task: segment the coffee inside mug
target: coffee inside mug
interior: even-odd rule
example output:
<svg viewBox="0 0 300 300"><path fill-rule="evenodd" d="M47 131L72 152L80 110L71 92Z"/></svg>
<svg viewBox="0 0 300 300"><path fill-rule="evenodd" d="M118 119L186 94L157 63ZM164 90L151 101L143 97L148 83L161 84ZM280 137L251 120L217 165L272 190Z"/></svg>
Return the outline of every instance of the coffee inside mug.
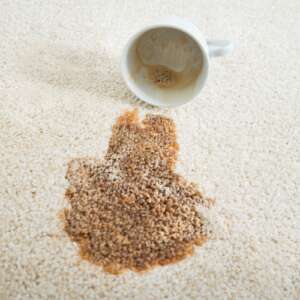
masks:
<svg viewBox="0 0 300 300"><path fill-rule="evenodd" d="M172 106L186 102L193 98L198 93L197 86L203 66L203 53L197 42L190 36L186 33L176 28L164 27L157 27L149 30L141 34L134 42L128 50L127 64L129 74L135 85L139 89L146 95L161 105L162 103L166 106Z"/></svg>

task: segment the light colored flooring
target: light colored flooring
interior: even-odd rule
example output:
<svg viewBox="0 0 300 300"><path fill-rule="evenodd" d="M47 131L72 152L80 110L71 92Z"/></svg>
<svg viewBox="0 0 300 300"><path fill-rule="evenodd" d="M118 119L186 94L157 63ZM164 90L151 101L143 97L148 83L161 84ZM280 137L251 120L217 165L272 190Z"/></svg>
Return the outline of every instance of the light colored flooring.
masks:
<svg viewBox="0 0 300 300"><path fill-rule="evenodd" d="M300 45L300 2L296 0L282 1L201 1L157 1L60 1L21 1L0 1L0 299L212 299L299 299L300 291L300 154L300 103L299 99ZM104 273L100 268L80 260L76 245L71 242L62 229L57 213L68 204L64 200L66 164L71 158L85 156L101 156L105 151L114 121L123 111L138 106L141 113L159 113L172 117L177 124L180 155L176 170L202 187L206 194L216 198L216 206L207 214L214 228L214 238L197 250L194 256L174 265L154 269L142 275L130 272L118 277ZM208 38L232 39L237 46L230 56L212 61L208 82L200 96L193 103L174 109L161 109L148 107L135 100L124 84L120 74L119 63L122 48L131 34L159 16L176 15L193 21Z"/></svg>

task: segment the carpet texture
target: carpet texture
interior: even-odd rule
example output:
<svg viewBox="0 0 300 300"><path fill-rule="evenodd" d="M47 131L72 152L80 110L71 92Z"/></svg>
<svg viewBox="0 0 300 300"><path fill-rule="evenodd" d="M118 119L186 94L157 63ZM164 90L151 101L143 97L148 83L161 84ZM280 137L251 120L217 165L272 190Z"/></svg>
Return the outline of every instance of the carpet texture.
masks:
<svg viewBox="0 0 300 300"><path fill-rule="evenodd" d="M169 1L73 1L1 0L0 5L0 262L0 299L231 299L300 299L300 148L300 104L299 100L300 44L300 2L296 0L284 1L262 0L248 1ZM117 277L103 272L100 268L80 259L77 247L64 232L58 214L68 204L64 197L64 192L68 184L65 178L68 161L73 158L87 156L101 157L105 151L114 121L124 110L138 107L142 115L148 112L163 114L174 119L177 126L180 149L177 171L189 180L198 183L206 195L216 198L216 205L206 213L214 230L213 238L197 250L195 255L177 264L156 268L144 274L129 272ZM156 18L173 14L189 19L209 38L228 38L235 42L236 48L232 55L212 61L208 82L200 96L191 103L175 109L162 109L150 107L138 101L127 89L120 75L119 64L122 47L133 33Z"/></svg>

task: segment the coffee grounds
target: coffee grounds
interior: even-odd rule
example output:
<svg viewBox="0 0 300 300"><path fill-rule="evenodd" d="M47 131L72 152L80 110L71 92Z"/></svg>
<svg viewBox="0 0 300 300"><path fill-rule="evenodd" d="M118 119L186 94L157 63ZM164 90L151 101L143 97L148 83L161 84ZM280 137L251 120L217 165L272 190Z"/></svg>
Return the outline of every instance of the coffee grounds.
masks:
<svg viewBox="0 0 300 300"><path fill-rule="evenodd" d="M195 185L187 182L184 178L174 172L178 149L175 126L172 120L158 115L147 115L143 121L139 123L137 111L131 111L119 117L113 129L107 152L103 161L92 158L81 158L72 160L69 164L66 177L71 184L65 194L70 203L70 209L65 209L65 229L73 241L79 244L81 256L91 262L102 266L105 271L116 274L129 269L136 271L144 271L155 265L163 265L179 261L194 252L194 245L201 245L208 239L204 229L204 219L197 211L197 204L208 206L213 202L202 195Z"/></svg>

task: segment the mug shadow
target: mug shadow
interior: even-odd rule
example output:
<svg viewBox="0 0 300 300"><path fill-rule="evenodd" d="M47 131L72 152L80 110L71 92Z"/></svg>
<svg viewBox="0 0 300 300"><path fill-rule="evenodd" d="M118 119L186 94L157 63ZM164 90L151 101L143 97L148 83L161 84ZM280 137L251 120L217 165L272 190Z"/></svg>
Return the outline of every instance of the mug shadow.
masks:
<svg viewBox="0 0 300 300"><path fill-rule="evenodd" d="M123 101L130 104L138 104L140 101L130 92L122 78L118 61L107 50L100 48L95 52L85 49L72 49L65 46L54 44L41 44L32 49L22 58L21 65L21 72L32 80L46 83L54 87L58 87L73 90L82 90L94 95L102 101L116 100L117 101Z"/></svg>

